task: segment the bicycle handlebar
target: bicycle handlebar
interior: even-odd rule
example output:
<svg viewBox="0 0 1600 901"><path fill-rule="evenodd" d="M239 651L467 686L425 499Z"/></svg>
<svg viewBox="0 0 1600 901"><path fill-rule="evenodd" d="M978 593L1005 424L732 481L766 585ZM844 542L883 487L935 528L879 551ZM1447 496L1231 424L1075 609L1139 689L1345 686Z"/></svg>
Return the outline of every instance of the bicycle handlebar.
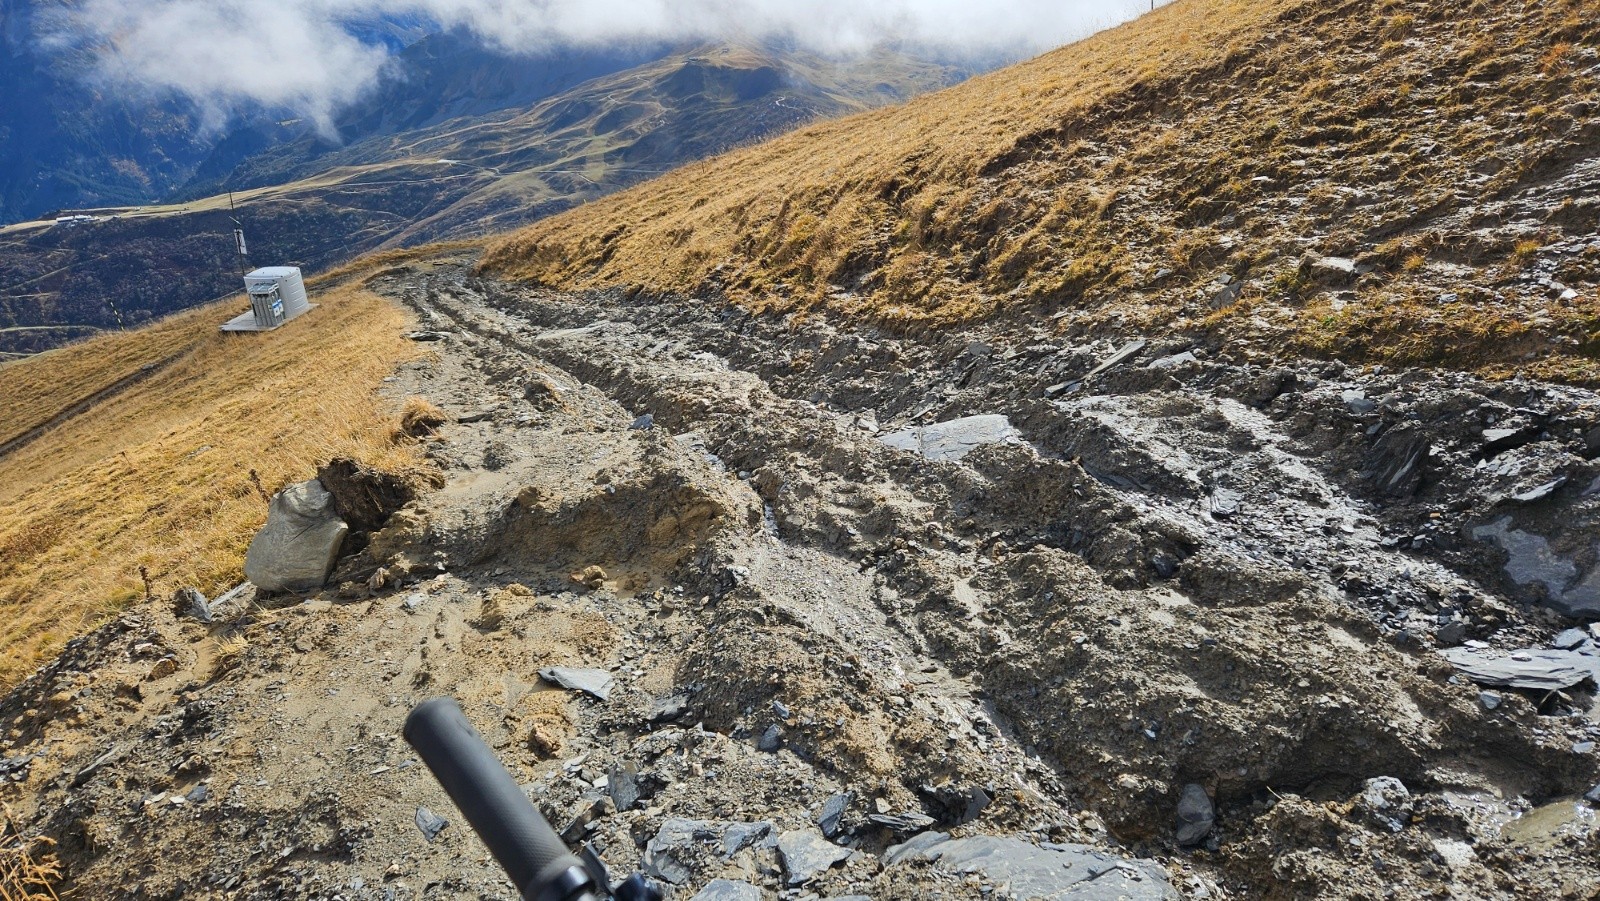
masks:
<svg viewBox="0 0 1600 901"><path fill-rule="evenodd" d="M594 901L609 890L596 884L580 860L568 849L468 721L453 698L436 698L419 704L406 719L403 734L510 877L524 901Z"/></svg>

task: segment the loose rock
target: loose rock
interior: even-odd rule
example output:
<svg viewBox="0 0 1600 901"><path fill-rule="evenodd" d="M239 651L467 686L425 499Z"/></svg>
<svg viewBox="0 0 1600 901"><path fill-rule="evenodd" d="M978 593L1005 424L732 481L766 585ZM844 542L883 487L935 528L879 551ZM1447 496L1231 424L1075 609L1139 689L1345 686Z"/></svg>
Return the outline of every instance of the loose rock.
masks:
<svg viewBox="0 0 1600 901"><path fill-rule="evenodd" d="M265 525L252 542L247 552L244 570L247 578L261 590L271 592L300 592L316 590L324 584L335 563L348 528L335 512L332 496L315 479L287 487L272 499Z"/></svg>

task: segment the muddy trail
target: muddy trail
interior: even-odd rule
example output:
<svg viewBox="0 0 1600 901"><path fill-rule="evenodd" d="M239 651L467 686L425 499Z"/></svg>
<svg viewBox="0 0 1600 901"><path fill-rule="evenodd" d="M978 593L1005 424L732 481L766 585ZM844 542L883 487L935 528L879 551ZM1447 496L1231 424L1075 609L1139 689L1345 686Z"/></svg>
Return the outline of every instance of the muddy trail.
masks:
<svg viewBox="0 0 1600 901"><path fill-rule="evenodd" d="M1071 346L1041 323L915 338L860 332L818 319L764 317L717 305L607 294L561 295L478 280L458 266L421 264L380 274L371 287L411 307L436 353L395 375L393 397L425 396L449 415L427 444L443 482L369 533L356 532L328 589L306 598L242 597L209 626L165 607L139 610L80 640L1 704L7 801L23 828L52 836L81 898L512 898L512 889L397 734L406 711L424 697L452 694L568 840L590 843L616 874L641 868L679 898L1596 898L1600 836L1588 794L1600 780L1595 617L1600 611L1600 398L1574 388L1324 364L1256 366L1245 351L1177 343ZM1493 672L1520 665L1550 684L1496 686Z"/></svg>

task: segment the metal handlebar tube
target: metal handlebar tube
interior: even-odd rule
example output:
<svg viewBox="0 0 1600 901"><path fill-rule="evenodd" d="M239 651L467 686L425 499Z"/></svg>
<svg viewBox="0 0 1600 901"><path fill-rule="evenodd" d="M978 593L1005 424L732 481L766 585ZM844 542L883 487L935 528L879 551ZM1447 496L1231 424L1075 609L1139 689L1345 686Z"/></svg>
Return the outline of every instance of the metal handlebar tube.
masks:
<svg viewBox="0 0 1600 901"><path fill-rule="evenodd" d="M511 879L524 901L596 901L608 893L608 887L597 885L581 861L572 854L465 717L457 703L451 698L437 698L420 703L407 717L403 731L404 739L414 748Z"/></svg>

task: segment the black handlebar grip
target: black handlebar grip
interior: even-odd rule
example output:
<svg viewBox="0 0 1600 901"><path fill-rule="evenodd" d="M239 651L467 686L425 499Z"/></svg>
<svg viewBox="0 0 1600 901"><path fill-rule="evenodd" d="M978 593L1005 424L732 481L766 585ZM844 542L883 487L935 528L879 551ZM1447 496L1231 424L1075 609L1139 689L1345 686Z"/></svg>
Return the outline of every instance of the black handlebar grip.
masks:
<svg viewBox="0 0 1600 901"><path fill-rule="evenodd" d="M591 877L534 806L451 698L436 698L417 705L406 719L403 734L510 877L522 897L528 901L575 901L598 894Z"/></svg>

